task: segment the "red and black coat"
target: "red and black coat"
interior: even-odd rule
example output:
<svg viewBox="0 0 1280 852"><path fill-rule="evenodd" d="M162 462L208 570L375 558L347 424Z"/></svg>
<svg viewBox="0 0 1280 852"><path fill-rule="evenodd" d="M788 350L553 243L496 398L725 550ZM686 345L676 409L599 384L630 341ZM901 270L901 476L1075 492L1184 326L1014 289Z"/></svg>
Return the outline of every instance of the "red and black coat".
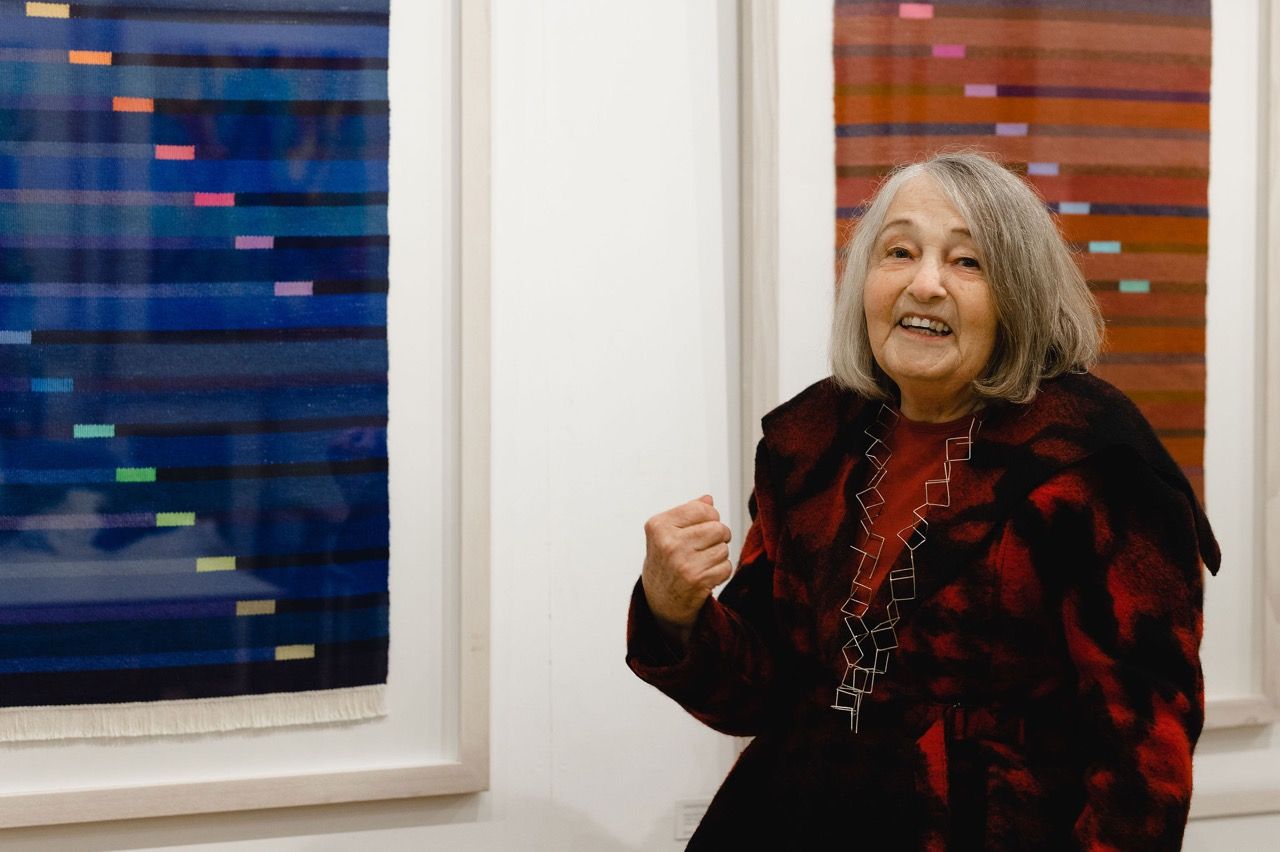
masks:
<svg viewBox="0 0 1280 852"><path fill-rule="evenodd" d="M1090 375L1068 375L1044 382L1032 404L988 406L967 462L952 466L950 507L930 509L927 541L915 551L916 595L903 605L889 667L863 702L856 734L832 704L846 667L841 650L848 636L841 611L855 572L860 514L855 496L868 482L867 432L881 408L824 379L764 416L749 509L752 519L734 579L701 609L686 650L674 655L658 631L637 583L628 623L628 663L635 672L719 732L753 737L713 801L688 849L819 849L830 843L871 850L1179 850L1191 793L1191 755L1203 725L1203 681L1198 652L1202 629L1202 562L1215 574L1221 556L1193 490L1136 408L1117 389Z"/></svg>

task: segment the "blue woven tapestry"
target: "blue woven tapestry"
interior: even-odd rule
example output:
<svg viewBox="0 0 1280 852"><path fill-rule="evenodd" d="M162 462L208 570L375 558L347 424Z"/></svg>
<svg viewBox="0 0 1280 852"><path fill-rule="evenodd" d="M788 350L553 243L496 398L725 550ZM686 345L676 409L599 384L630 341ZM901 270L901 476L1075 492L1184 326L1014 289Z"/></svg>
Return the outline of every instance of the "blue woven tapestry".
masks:
<svg viewBox="0 0 1280 852"><path fill-rule="evenodd" d="M84 0L68 3L2 2L0 20L0 707L92 705L339 690L385 683L388 645L387 348L388 0ZM143 727L42 730L33 711L0 732L0 738L148 732ZM298 717L313 721L327 714L304 708ZM226 721L177 728L238 727ZM266 724L295 721L277 713Z"/></svg>

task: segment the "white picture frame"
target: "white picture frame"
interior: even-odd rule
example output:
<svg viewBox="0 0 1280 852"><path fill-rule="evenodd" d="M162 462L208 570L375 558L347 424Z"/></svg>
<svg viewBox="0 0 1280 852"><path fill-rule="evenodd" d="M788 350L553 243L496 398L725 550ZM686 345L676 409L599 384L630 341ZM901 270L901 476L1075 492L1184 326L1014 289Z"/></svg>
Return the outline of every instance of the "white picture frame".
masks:
<svg viewBox="0 0 1280 852"><path fill-rule="evenodd" d="M787 188L814 182L808 163L824 162L817 147L805 144L803 127L830 120L829 110L819 112L810 104L795 105L795 87L812 83L813 67L797 70L797 63L831 62L819 28L808 23L831 2L801 0L795 8L783 8L774 0L741 0L742 159L743 381L743 438L743 481L751 483L761 415L829 370L820 373L819 317L829 317L830 256L796 262L787 258L808 258L829 246L830 229L810 237L815 221L812 201L788 199ZM1258 464L1254 483L1252 562L1224 567L1224 571L1246 569L1256 609L1251 615L1250 688L1230 695L1206 695L1206 731L1259 728L1280 722L1280 243L1274 238L1280 222L1280 1L1260 0L1260 40L1257 245L1253 390L1259 411L1247 428ZM1192 805L1192 818L1280 810L1280 787L1239 792L1198 791ZM1216 1L1214 13L1230 14L1230 8ZM785 299L780 288L794 288Z"/></svg>
<svg viewBox="0 0 1280 852"><path fill-rule="evenodd" d="M382 756L348 753L339 769L325 766L318 753L312 770L305 749L321 742L339 743L356 730L351 726L318 726L172 738L129 738L91 746L61 742L6 744L10 756L51 763L56 782L34 780L29 790L10 786L0 792L0 828L273 808L478 792L489 785L489 601L490 301L489 268L490 9L488 0L454 0L433 11L453 34L449 68L429 68L439 53L422 49L423 28L431 30L424 7L407 0L393 0L391 22L392 179L391 210L392 255L389 324L392 417L389 427L392 503L392 678L414 681L404 701L388 704L428 747L403 749L410 759L398 758L396 741L385 743ZM293 766L272 767L269 758L255 757L243 772L201 772L199 767L164 764L156 739L240 752L248 758L278 737L300 737ZM437 203L418 163L421 133L441 130L438 116L427 116L414 100L424 71L449 81L441 143L451 190L439 194L439 202L452 209L423 214L418 205ZM416 302L405 294L414 289L397 275L432 275L432 269L414 269L413 245L438 241L449 316L418 319L417 329L437 322L444 336L413 334ZM414 487L432 487L439 481L445 542L416 537ZM439 343L440 363L451 365L438 390L446 404L446 414L412 401L425 381L417 357ZM434 558L444 567L427 590L443 615L433 627L415 627L415 596L425 588L414 569ZM433 462L406 452L418 422L429 422L442 434L442 458ZM104 781L92 766L95 760L117 765L136 760L138 781ZM416 669L424 649L441 657L423 664L437 675L423 687ZM443 233L414 233L433 217L448 224ZM424 485L417 475L438 468L444 472ZM92 759L77 763L81 748ZM399 541L411 541L411 547L397 551Z"/></svg>

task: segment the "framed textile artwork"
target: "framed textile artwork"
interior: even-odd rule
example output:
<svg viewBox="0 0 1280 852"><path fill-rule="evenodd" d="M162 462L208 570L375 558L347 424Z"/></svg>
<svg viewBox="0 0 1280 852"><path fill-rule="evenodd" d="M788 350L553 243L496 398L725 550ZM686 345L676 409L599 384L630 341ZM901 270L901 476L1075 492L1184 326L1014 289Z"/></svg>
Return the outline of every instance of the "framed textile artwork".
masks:
<svg viewBox="0 0 1280 852"><path fill-rule="evenodd" d="M0 788L0 825L14 825L481 790L486 782L487 489L461 487L487 478L487 5L462 1L424 9L382 0L306 3L289 0L84 2L0 5L0 394L0 743L13 770Z"/></svg>
<svg viewBox="0 0 1280 852"><path fill-rule="evenodd" d="M1280 397L1273 393L1280 370L1280 263L1272 233L1280 212L1274 163L1280 150L1280 90L1271 84L1280 62L1280 20L1274 0L1218 3L1210 31L1209 4L1019 0L985 3L889 4L816 0L812 4L752 3L744 7L743 198L744 326L744 388L744 431L767 410L830 371L821 330L829 327L833 289L833 237L843 237L882 173L939 148L969 147L998 155L1040 190L1072 242L1107 318L1112 340L1099 372L1135 398L1202 493L1229 566L1207 589L1202 657L1206 677L1206 732L1198 752L1193 818L1275 809L1280 793L1270 769L1243 777L1234 738L1280 719ZM1017 34L1051 38L1049 45L1010 41ZM893 105L882 95L892 86L904 87ZM1253 765L1275 764L1264 752ZM1127 61L1132 73L1114 74Z"/></svg>
<svg viewBox="0 0 1280 852"><path fill-rule="evenodd" d="M169 733L316 718L331 720L381 713L380 684L386 683L389 549L386 438L387 163L389 128L386 83L387 11L309 13L310 27L259 3L221 10L162 4L127 10L90 2L75 8L33 3L11 24L3 222L4 350L9 399L4 418L0 622L11 651L0 658L0 703L12 707L133 704L128 723L101 707L90 713L9 712L0 717L0 737L15 739L94 734ZM197 714L147 712L157 700L251 696L271 699L218 703Z"/></svg>
<svg viewBox="0 0 1280 852"><path fill-rule="evenodd" d="M1143 411L1204 499L1205 337L1211 36L1209 3L1079 0L901 3L836 0L834 30L837 238L845 234L878 181L893 165L913 161L935 151L970 148L994 154L1032 183L1055 213L1107 320L1107 346L1097 373L1125 391Z"/></svg>

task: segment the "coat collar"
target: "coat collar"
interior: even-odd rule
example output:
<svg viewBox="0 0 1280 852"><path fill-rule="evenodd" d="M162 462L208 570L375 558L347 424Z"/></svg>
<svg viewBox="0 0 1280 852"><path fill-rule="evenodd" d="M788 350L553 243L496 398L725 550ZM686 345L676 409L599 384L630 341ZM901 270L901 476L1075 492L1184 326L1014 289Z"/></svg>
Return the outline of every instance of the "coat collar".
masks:
<svg viewBox="0 0 1280 852"><path fill-rule="evenodd" d="M917 603L942 588L969 561L964 557L983 545L1032 490L1068 466L1099 454L1134 454L1148 465L1168 486L1182 493L1192 508L1202 561L1216 575L1221 559L1218 545L1194 490L1135 405L1118 389L1091 374L1068 374L1043 382L1034 401L1023 405L997 404L980 412L981 426L967 461L951 465L951 506L937 508L929 516L930 570L917 577ZM828 376L763 416L762 423L774 493L783 522L783 547L795 542L804 550L823 540L842 550L857 540L857 503L850 500L866 478L868 463L864 457L881 405L840 387ZM847 509L840 518L824 516L806 504L826 502L815 498L833 488L841 489Z"/></svg>

